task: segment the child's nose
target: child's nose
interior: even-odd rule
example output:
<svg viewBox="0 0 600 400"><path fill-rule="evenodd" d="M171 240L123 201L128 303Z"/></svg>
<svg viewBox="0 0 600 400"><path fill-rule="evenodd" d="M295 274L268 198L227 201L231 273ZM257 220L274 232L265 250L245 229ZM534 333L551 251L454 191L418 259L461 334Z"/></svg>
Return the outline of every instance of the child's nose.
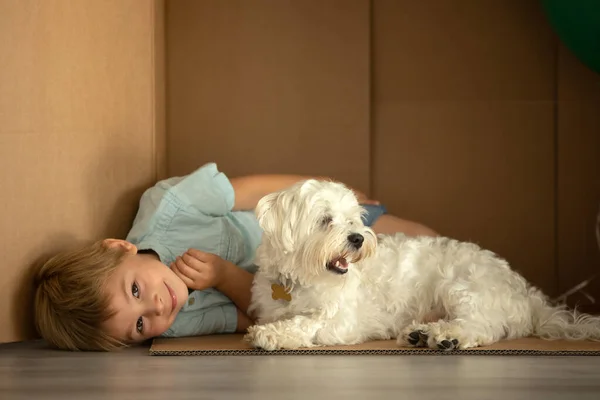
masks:
<svg viewBox="0 0 600 400"><path fill-rule="evenodd" d="M163 314L165 306L164 303L158 294L155 294L153 300L154 304L154 313L159 316Z"/></svg>

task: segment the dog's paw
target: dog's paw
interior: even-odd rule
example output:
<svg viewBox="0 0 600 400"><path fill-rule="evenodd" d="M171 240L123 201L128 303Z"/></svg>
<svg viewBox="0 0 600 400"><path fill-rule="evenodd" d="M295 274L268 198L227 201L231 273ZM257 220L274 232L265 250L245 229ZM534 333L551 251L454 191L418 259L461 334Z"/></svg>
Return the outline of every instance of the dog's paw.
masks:
<svg viewBox="0 0 600 400"><path fill-rule="evenodd" d="M255 331L255 326L252 326L248 328L247 333L243 336L242 341L247 343L251 345L253 345L256 329Z"/></svg>
<svg viewBox="0 0 600 400"><path fill-rule="evenodd" d="M305 347L314 347L315 345L310 339L299 332L299 336L295 335L296 332L290 332L287 326L279 322L262 325L255 325L248 328L248 332L244 337L244 341L250 343L253 347L269 351L280 350L284 349L289 350L293 350Z"/></svg>
<svg viewBox="0 0 600 400"><path fill-rule="evenodd" d="M255 339L256 333L256 326L251 326L247 329L247 333L244 335L242 340L247 343L251 345L253 345Z"/></svg>
<svg viewBox="0 0 600 400"><path fill-rule="evenodd" d="M424 324L414 324L409 326L403 330L403 334L399 337L398 342L399 345L407 344L414 347L427 347L440 350L449 351L460 348L460 338L451 325L438 322Z"/></svg>
<svg viewBox="0 0 600 400"><path fill-rule="evenodd" d="M436 341L435 343L438 349L448 351L452 350L457 349L459 348L459 344L458 339L452 339L450 340L444 339L440 341Z"/></svg>
<svg viewBox="0 0 600 400"><path fill-rule="evenodd" d="M279 335L274 331L265 326L255 325L248 328L248 332L244 336L243 340L258 349L261 349L269 351L277 350L281 348L280 344Z"/></svg>
<svg viewBox="0 0 600 400"><path fill-rule="evenodd" d="M427 334L421 330L417 330L410 332L405 332L402 338L398 338L398 345L409 345L415 347L426 347L428 338Z"/></svg>
<svg viewBox="0 0 600 400"><path fill-rule="evenodd" d="M400 334L397 339L397 343L399 346L418 347L427 347L428 337L428 326L425 324L412 324L402 330Z"/></svg>

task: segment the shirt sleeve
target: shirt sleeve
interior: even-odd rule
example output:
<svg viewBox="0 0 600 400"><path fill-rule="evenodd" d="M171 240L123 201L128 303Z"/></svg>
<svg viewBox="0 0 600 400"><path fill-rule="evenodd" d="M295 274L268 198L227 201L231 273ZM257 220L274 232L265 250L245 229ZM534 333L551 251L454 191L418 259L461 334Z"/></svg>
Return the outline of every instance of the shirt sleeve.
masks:
<svg viewBox="0 0 600 400"><path fill-rule="evenodd" d="M219 171L215 163L208 163L183 179L169 189L170 195L174 196L176 200L182 202L184 206L189 206L206 215L221 216L233 210L235 195L233 187L227 176L223 173Z"/></svg>
<svg viewBox="0 0 600 400"><path fill-rule="evenodd" d="M174 337L195 336L228 333L232 333L236 331L237 325L237 307L227 296L213 288L209 288L204 290L197 290L192 292L171 326L163 335L165 337Z"/></svg>
<svg viewBox="0 0 600 400"><path fill-rule="evenodd" d="M162 261L167 263L171 258L179 254L173 254L174 249L165 244L171 242L166 239L177 235L177 230L181 230L186 226L194 226L194 230L203 225L205 231L216 229L213 225L218 223L211 217L227 215L232 209L235 199L234 189L226 175L218 171L216 164L210 163L204 165L189 175L182 177L174 177L160 181L152 187L145 191L140 200L138 210L131 229L127 236L127 240L138 246L140 250L145 249L152 249L158 253ZM212 240L215 241L220 237L213 235Z"/></svg>
<svg viewBox="0 0 600 400"><path fill-rule="evenodd" d="M224 304L215 306L182 312L177 317L176 321L161 337L176 337L197 336L228 333L235 333L237 326L237 307L233 304Z"/></svg>

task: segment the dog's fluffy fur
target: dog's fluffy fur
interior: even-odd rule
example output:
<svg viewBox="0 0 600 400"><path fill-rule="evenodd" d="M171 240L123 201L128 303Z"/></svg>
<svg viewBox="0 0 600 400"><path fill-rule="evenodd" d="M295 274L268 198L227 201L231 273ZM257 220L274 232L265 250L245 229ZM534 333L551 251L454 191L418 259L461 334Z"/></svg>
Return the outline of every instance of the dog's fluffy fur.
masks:
<svg viewBox="0 0 600 400"><path fill-rule="evenodd" d="M265 196L258 204L256 214L264 233L256 257L257 271L253 284L250 311L257 321L244 338L254 346L265 350L286 349L330 345L350 345L372 340L396 338L399 345L424 346L449 350L488 345L500 340L531 336L553 339L600 339L600 318L571 311L551 305L544 294L511 269L506 261L474 244L443 237L408 237L402 234L377 236L361 222L362 209L352 191L341 184L327 181L307 180L283 191ZM273 298L273 284L285 287L292 299Z"/></svg>

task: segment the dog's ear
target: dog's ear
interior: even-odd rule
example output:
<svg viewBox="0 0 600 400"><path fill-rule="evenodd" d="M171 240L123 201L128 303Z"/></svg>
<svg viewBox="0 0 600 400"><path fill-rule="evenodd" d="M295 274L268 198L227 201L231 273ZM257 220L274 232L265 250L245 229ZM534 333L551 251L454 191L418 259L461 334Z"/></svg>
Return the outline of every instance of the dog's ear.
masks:
<svg viewBox="0 0 600 400"><path fill-rule="evenodd" d="M306 194L306 192L312 189L314 192L314 188L319 186L318 185L323 182L315 178L310 178L303 181L301 181L297 184L299 188L299 193L302 195Z"/></svg>
<svg viewBox="0 0 600 400"><path fill-rule="evenodd" d="M273 222L271 217L270 219L272 209L275 204L278 194L276 191L275 193L271 193L261 198L258 203L255 210L255 214L257 218L259 225L264 232L271 232L273 228Z"/></svg>

